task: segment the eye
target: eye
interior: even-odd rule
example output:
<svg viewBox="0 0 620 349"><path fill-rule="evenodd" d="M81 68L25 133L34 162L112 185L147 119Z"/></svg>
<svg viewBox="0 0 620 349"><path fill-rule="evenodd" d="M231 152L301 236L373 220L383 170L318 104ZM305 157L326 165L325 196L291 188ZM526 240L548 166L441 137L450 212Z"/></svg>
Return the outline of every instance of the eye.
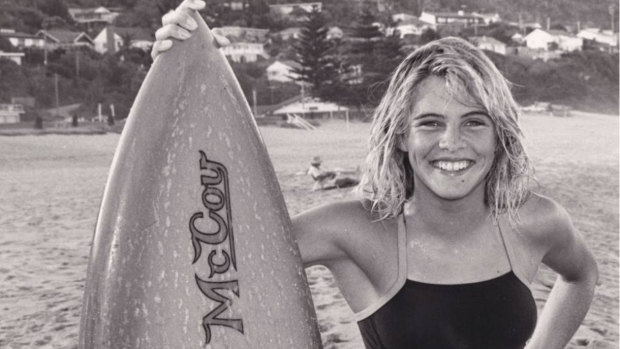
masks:
<svg viewBox="0 0 620 349"><path fill-rule="evenodd" d="M478 127L487 126L488 124L486 121L486 120L478 118L473 118L466 120L464 123L465 126L472 127Z"/></svg>
<svg viewBox="0 0 620 349"><path fill-rule="evenodd" d="M434 120L425 120L418 123L417 126L423 128L436 128L440 126L440 124L438 121Z"/></svg>

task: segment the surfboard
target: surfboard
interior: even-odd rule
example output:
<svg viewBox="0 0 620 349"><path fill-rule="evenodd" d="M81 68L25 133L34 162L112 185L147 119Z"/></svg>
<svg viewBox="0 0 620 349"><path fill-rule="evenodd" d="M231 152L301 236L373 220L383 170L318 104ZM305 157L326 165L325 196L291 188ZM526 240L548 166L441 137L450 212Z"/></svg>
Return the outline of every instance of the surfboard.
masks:
<svg viewBox="0 0 620 349"><path fill-rule="evenodd" d="M195 14L199 27L191 38L156 59L139 91L118 144L104 192L94 235L86 282L78 347L85 349L102 348L321 348L321 343L313 305L298 249L292 237L290 220L275 173L248 104L228 63L217 47L212 34L202 19Z"/></svg>

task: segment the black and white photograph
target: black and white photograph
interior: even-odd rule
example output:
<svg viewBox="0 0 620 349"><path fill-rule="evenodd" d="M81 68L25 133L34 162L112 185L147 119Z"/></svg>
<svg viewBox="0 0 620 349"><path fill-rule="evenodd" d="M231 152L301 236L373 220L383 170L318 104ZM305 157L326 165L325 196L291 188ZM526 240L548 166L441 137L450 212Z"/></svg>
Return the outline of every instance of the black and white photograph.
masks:
<svg viewBox="0 0 620 349"><path fill-rule="evenodd" d="M142 349L619 349L620 143L619 2L612 0L331 0L302 2L295 0L0 0L0 348Z"/></svg>

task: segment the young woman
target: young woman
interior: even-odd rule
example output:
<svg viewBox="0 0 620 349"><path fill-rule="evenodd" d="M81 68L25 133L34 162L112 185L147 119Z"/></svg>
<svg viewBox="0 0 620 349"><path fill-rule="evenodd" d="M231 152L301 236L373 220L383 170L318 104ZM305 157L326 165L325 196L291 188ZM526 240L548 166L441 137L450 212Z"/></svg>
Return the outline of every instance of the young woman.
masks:
<svg viewBox="0 0 620 349"><path fill-rule="evenodd" d="M515 348L542 349L563 348L577 329L589 308L598 274L595 261L563 208L551 199L532 192L528 186L531 167L523 145L517 106L502 75L482 52L459 38L445 38L428 44L411 53L394 72L388 89L374 116L365 173L359 186L360 199L330 204L310 210L293 218L294 231L305 265L325 265L333 273L345 298L355 313L366 348ZM188 12L205 7L200 0L186 0L180 7L163 18L163 26L156 34L153 57L173 47L171 38L185 40L196 26ZM539 318L529 287L541 262L560 274Z"/></svg>

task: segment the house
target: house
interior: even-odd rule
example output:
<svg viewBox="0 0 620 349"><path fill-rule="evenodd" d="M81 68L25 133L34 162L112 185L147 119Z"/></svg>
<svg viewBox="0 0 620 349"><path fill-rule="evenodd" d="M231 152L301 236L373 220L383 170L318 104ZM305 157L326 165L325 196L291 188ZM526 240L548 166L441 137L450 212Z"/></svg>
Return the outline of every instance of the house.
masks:
<svg viewBox="0 0 620 349"><path fill-rule="evenodd" d="M405 13L397 13L392 15L392 21L395 22L402 22L410 20L418 19L418 17L414 15Z"/></svg>
<svg viewBox="0 0 620 349"><path fill-rule="evenodd" d="M114 20L120 13L111 11L110 9L103 7L97 7L95 8L69 8L68 10L69 14L74 21L79 24L98 23L112 23Z"/></svg>
<svg viewBox="0 0 620 349"><path fill-rule="evenodd" d="M21 66L22 64L22 59L24 58L25 54L26 53L20 52L6 52L0 51L0 59L7 59L12 61Z"/></svg>
<svg viewBox="0 0 620 349"><path fill-rule="evenodd" d="M344 33L343 30L336 26L332 26L334 27L329 27L327 32L326 37L329 40L341 39L344 37Z"/></svg>
<svg viewBox="0 0 620 349"><path fill-rule="evenodd" d="M0 104L0 124L19 123L21 118L21 114L25 113L23 106L19 104Z"/></svg>
<svg viewBox="0 0 620 349"><path fill-rule="evenodd" d="M308 2L306 3L277 4L269 5L270 11L276 15L285 16L291 15L300 12L300 10L308 13L312 11L314 7L317 7L318 11L322 11L322 2Z"/></svg>
<svg viewBox="0 0 620 349"><path fill-rule="evenodd" d="M230 26L225 26L221 27L213 28L213 32L217 33L219 35L229 38L234 37L248 41L253 41L266 43L268 39L269 30L267 29L250 28L246 27Z"/></svg>
<svg viewBox="0 0 620 349"><path fill-rule="evenodd" d="M292 39L298 39L302 29L301 27L290 27L278 32L277 35L284 41L286 41Z"/></svg>
<svg viewBox="0 0 620 349"><path fill-rule="evenodd" d="M475 36L467 39L473 44L480 49L494 52L503 55L507 55L507 45L504 43L492 37L484 36Z"/></svg>
<svg viewBox="0 0 620 349"><path fill-rule="evenodd" d="M410 35L418 36L422 34L423 31L431 27L431 25L416 18L408 18L397 21L396 27L388 28L386 31L386 35L393 35L394 31L398 31L400 39L402 39Z"/></svg>
<svg viewBox="0 0 620 349"><path fill-rule="evenodd" d="M300 115L300 116L313 118L318 117L344 117L348 118L349 110L348 108L329 102L324 102L317 98L306 97L296 100L273 111L271 114L276 115Z"/></svg>
<svg viewBox="0 0 620 349"><path fill-rule="evenodd" d="M484 13L472 12L472 15L476 16L480 18L481 18L485 25L488 25L494 23L498 23L502 21L501 16L497 13Z"/></svg>
<svg viewBox="0 0 620 349"><path fill-rule="evenodd" d="M299 75L292 70L301 68L301 65L295 61L285 60L281 61L277 60L266 68L267 75L268 81L289 82L294 81Z"/></svg>
<svg viewBox="0 0 620 349"><path fill-rule="evenodd" d="M525 37L521 33L517 32L511 36L511 40L515 43L520 45L524 43L524 39Z"/></svg>
<svg viewBox="0 0 620 349"><path fill-rule="evenodd" d="M219 27L212 30L213 34L227 39L228 43L220 48L223 54L230 60L234 62L254 62L261 58L268 58L269 56L265 49L265 44L269 41L267 29L263 29L236 27Z"/></svg>
<svg viewBox="0 0 620 349"><path fill-rule="evenodd" d="M618 45L618 33L613 33L609 30L602 30L598 28L587 28L580 31L576 36L585 40L590 40L599 45L617 49Z"/></svg>
<svg viewBox="0 0 620 349"><path fill-rule="evenodd" d="M59 48L68 49L88 48L91 49L95 46L91 37L84 32L78 32L66 30L40 30L36 35L45 40L45 45L46 49L54 50Z"/></svg>
<svg viewBox="0 0 620 349"><path fill-rule="evenodd" d="M28 96L24 96L22 97L11 97L10 102L12 104L19 104L25 107L33 108L35 107L36 99L33 97Z"/></svg>
<svg viewBox="0 0 620 349"><path fill-rule="evenodd" d="M553 50L556 48L561 51L568 52L579 50L578 51L582 50L583 44L583 39L567 32L558 30L551 30L535 29L524 38L527 47L532 49L547 50Z"/></svg>
<svg viewBox="0 0 620 349"><path fill-rule="evenodd" d="M424 22L429 24L433 30L438 30L439 28L448 26L453 27L469 27L477 25L484 25L484 19L478 15L468 14L463 11L453 12L438 12L422 11L419 19Z"/></svg>
<svg viewBox="0 0 620 349"><path fill-rule="evenodd" d="M240 11L244 10L244 4L246 3L245 1L233 0L228 0L220 4L224 5L223 6L228 8L233 11Z"/></svg>
<svg viewBox="0 0 620 349"><path fill-rule="evenodd" d="M562 53L561 51L550 51L543 49L534 49L524 46L519 47L514 47L514 54L520 57L524 57L532 59L539 59L545 62L552 59L557 59L561 57Z"/></svg>
<svg viewBox="0 0 620 349"><path fill-rule="evenodd" d="M14 47L22 49L25 48L44 48L44 39L41 38L33 34L21 33L16 31L12 29L0 29L0 36L8 40Z"/></svg>
<svg viewBox="0 0 620 349"><path fill-rule="evenodd" d="M114 48L114 52L119 51L125 44L129 47L140 49L144 51L149 51L152 47L154 38L152 36L149 30L141 28L127 28L111 26L105 26L94 39L94 50L102 54L107 53L109 50L108 40L112 41L112 36L108 37L109 33L113 35ZM129 39L130 43L124 43L125 39Z"/></svg>
<svg viewBox="0 0 620 349"><path fill-rule="evenodd" d="M243 63L248 62L256 62L260 58L265 59L270 58L265 49L264 44L260 43L238 42L232 41L229 45L223 46L220 49L223 54L230 60L234 62L239 62Z"/></svg>

